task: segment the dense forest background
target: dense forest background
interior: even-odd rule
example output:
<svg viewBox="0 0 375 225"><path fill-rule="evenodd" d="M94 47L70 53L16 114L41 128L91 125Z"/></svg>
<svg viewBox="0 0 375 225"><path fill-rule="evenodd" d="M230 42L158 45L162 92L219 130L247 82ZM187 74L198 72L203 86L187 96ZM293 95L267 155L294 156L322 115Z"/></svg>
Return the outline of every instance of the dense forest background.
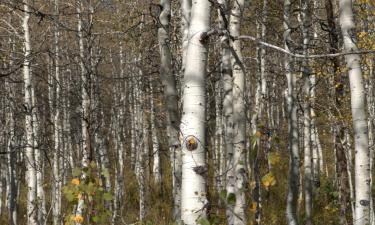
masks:
<svg viewBox="0 0 375 225"><path fill-rule="evenodd" d="M211 224L318 225L375 224L372 187L375 113L374 91L375 35L375 2L371 0L252 0L163 0L159 1L145 0L0 0L0 223L13 225L76 224Z"/></svg>

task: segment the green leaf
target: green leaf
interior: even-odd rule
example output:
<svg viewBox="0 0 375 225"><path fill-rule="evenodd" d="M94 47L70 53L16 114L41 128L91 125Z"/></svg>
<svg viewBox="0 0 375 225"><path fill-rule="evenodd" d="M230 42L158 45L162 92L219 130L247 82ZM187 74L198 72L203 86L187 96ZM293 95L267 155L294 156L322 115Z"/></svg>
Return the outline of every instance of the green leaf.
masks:
<svg viewBox="0 0 375 225"><path fill-rule="evenodd" d="M103 199L107 201L111 201L113 198L112 194L108 193L104 193L103 195Z"/></svg>
<svg viewBox="0 0 375 225"><path fill-rule="evenodd" d="M220 199L225 200L227 195L227 191L226 190L222 190L222 192L221 190L219 195Z"/></svg>
<svg viewBox="0 0 375 225"><path fill-rule="evenodd" d="M268 159L270 164L273 165L277 165L280 161L280 154L279 154L276 152L270 152L268 155Z"/></svg>
<svg viewBox="0 0 375 225"><path fill-rule="evenodd" d="M72 175L76 177L81 175L81 169L79 168L73 168L72 173Z"/></svg>
<svg viewBox="0 0 375 225"><path fill-rule="evenodd" d="M107 168L103 168L102 173L103 176L107 179L109 179L110 176L109 171Z"/></svg>
<svg viewBox="0 0 375 225"><path fill-rule="evenodd" d="M90 167L94 169L95 169L97 165L96 164L93 160L90 164Z"/></svg>
<svg viewBox="0 0 375 225"><path fill-rule="evenodd" d="M197 224L204 225L210 225L210 222L205 218L200 218L197 222L199 223Z"/></svg>
<svg viewBox="0 0 375 225"><path fill-rule="evenodd" d="M67 187L63 187L63 192L65 196L65 197L68 201L69 202L73 202L75 198L75 196L74 192Z"/></svg>

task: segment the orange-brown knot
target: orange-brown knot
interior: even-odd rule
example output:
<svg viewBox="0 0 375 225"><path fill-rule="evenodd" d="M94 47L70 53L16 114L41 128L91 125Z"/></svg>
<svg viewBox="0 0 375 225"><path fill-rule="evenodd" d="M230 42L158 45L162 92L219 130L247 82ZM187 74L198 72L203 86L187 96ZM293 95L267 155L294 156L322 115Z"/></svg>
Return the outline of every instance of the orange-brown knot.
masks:
<svg viewBox="0 0 375 225"><path fill-rule="evenodd" d="M193 151L193 150L197 149L198 145L197 139L195 137L191 136L189 137L188 137L186 142L186 146L189 151Z"/></svg>

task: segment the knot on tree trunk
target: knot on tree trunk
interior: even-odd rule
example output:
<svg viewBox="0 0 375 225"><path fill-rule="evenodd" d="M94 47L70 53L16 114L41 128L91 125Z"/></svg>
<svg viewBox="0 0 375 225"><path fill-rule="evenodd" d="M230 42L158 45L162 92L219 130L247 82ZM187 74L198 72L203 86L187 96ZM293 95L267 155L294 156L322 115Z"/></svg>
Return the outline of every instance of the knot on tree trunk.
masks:
<svg viewBox="0 0 375 225"><path fill-rule="evenodd" d="M193 151L193 150L197 149L198 145L198 142L196 137L191 135L192 136L188 136L186 139L186 147L189 151Z"/></svg>

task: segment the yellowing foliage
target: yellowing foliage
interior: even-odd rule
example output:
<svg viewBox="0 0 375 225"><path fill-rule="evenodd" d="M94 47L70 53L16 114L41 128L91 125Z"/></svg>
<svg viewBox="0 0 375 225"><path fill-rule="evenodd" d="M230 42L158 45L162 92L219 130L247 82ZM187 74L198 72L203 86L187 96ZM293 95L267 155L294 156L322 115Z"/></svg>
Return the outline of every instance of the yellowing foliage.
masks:
<svg viewBox="0 0 375 225"><path fill-rule="evenodd" d="M255 213L256 212L257 204L256 202L252 202L249 207L249 211L253 213Z"/></svg>
<svg viewBox="0 0 375 225"><path fill-rule="evenodd" d="M72 216L72 220L76 223L81 223L85 220L84 219L81 215L75 215L77 216Z"/></svg>
<svg viewBox="0 0 375 225"><path fill-rule="evenodd" d="M264 177L263 175L261 182L262 181L263 186L267 189L271 186L277 185L276 184L276 179L272 172L267 173Z"/></svg>
<svg viewBox="0 0 375 225"><path fill-rule="evenodd" d="M74 178L74 180L73 178L71 182L73 185L77 185L77 187L80 183L80 180L76 178Z"/></svg>

